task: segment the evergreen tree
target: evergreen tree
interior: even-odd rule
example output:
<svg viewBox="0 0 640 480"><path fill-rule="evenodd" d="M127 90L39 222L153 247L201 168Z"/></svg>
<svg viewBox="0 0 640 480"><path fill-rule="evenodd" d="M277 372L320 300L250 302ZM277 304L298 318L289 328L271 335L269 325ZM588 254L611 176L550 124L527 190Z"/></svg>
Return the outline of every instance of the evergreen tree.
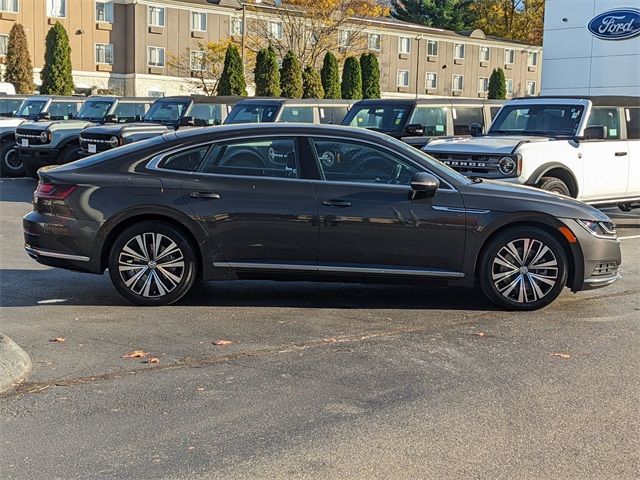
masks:
<svg viewBox="0 0 640 480"><path fill-rule="evenodd" d="M473 19L469 8L473 0L391 0L392 12L392 16L400 20L456 31L468 30L473 28Z"/></svg>
<svg viewBox="0 0 640 480"><path fill-rule="evenodd" d="M488 93L488 99L506 99L506 80L504 72L501 68L498 68L493 70L489 80Z"/></svg>
<svg viewBox="0 0 640 480"><path fill-rule="evenodd" d="M230 44L226 51L223 71L220 80L218 88L218 95L235 95L246 96L247 94L242 61L236 45Z"/></svg>
<svg viewBox="0 0 640 480"><path fill-rule="evenodd" d="M303 94L302 98L308 98L319 99L324 98L324 91L319 73L316 69L311 66L306 66L303 72Z"/></svg>
<svg viewBox="0 0 640 480"><path fill-rule="evenodd" d="M48 32L45 41L45 52L44 56L45 62L40 74L42 82L40 93L47 95L71 95L74 91L74 87L72 73L72 67L70 55L71 51L67 32L60 22L56 22Z"/></svg>
<svg viewBox="0 0 640 480"><path fill-rule="evenodd" d="M342 78L341 89L342 99L362 99L362 74L359 61L356 57L350 56L345 59Z"/></svg>
<svg viewBox="0 0 640 480"><path fill-rule="evenodd" d="M360 63L362 75L362 98L366 99L371 98L376 99L380 99L380 69L378 60L375 54L371 53L363 53L360 58Z"/></svg>
<svg viewBox="0 0 640 480"><path fill-rule="evenodd" d="M289 50L283 59L280 75L280 79L281 95L286 98L302 98L303 92L303 79L301 65L296 55L290 50Z"/></svg>
<svg viewBox="0 0 640 480"><path fill-rule="evenodd" d="M256 64L254 72L255 76L256 96L277 97L281 96L280 81L280 74L275 50L270 46L259 51L256 58Z"/></svg>
<svg viewBox="0 0 640 480"><path fill-rule="evenodd" d="M4 81L12 84L15 88L17 94L33 94L35 87L33 76L33 69L30 55L28 49L27 39L22 24L17 23L11 28L8 41Z"/></svg>
<svg viewBox="0 0 640 480"><path fill-rule="evenodd" d="M327 52L324 57L320 74L323 88L325 93L325 98L330 99L337 99L341 98L339 68L337 58L331 52Z"/></svg>

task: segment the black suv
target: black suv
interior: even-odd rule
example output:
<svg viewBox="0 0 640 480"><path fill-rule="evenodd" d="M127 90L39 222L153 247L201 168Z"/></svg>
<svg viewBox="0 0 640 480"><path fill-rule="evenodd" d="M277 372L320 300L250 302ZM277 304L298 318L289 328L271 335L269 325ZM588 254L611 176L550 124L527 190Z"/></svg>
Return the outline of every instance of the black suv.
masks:
<svg viewBox="0 0 640 480"><path fill-rule="evenodd" d="M215 97L194 95L195 96L180 96L164 97L155 101L145 115L138 121L122 125L107 125L87 127L81 131L80 138L81 156L87 156L126 144L132 143L185 127L221 125L226 118L232 106L244 97L224 96Z"/></svg>
<svg viewBox="0 0 640 480"><path fill-rule="evenodd" d="M340 124L354 102L350 100L316 99L298 99L266 98L262 97L243 100L232 109L224 123L229 124L254 123L295 123Z"/></svg>

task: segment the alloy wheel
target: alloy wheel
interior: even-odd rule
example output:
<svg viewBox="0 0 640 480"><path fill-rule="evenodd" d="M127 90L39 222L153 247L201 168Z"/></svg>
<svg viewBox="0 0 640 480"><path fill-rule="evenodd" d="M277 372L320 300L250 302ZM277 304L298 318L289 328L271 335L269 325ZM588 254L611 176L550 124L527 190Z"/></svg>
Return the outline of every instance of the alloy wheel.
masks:
<svg viewBox="0 0 640 480"><path fill-rule="evenodd" d="M149 298L163 297L173 291L182 282L185 272L185 261L183 252L173 240L164 234L153 232L147 232L136 235L125 244L118 255L118 266L119 274L126 287L132 292L137 295Z"/></svg>
<svg viewBox="0 0 640 480"><path fill-rule="evenodd" d="M22 168L22 162L19 157L15 148L12 148L6 152L3 159L6 166L11 170L18 170Z"/></svg>
<svg viewBox="0 0 640 480"><path fill-rule="evenodd" d="M550 247L538 239L526 238L519 238L509 242L500 249L493 259L491 269L491 279L497 291L504 297L511 301L524 304L538 301L547 295L555 286L559 277L559 267L558 260Z"/></svg>

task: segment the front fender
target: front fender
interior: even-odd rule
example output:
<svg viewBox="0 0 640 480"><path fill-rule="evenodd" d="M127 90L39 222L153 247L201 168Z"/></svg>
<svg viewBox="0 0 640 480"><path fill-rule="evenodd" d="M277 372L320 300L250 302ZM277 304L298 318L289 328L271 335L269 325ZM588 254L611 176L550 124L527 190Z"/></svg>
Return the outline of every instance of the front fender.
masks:
<svg viewBox="0 0 640 480"><path fill-rule="evenodd" d="M572 171L568 169L566 165L558 162L550 162L542 165L537 168L529 177L525 182L526 185L534 185L538 183L546 173L554 169L560 169L567 173L573 180L575 185L578 185L577 179Z"/></svg>

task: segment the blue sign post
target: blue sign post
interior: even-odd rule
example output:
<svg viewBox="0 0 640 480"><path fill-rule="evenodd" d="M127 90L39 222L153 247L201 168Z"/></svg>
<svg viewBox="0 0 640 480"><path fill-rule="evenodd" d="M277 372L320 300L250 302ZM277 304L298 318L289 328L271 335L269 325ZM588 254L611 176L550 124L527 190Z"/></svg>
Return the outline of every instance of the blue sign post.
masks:
<svg viewBox="0 0 640 480"><path fill-rule="evenodd" d="M596 37L605 40L622 40L631 38L640 35L640 10L633 8L621 8L602 13L593 18L587 26L588 30Z"/></svg>

